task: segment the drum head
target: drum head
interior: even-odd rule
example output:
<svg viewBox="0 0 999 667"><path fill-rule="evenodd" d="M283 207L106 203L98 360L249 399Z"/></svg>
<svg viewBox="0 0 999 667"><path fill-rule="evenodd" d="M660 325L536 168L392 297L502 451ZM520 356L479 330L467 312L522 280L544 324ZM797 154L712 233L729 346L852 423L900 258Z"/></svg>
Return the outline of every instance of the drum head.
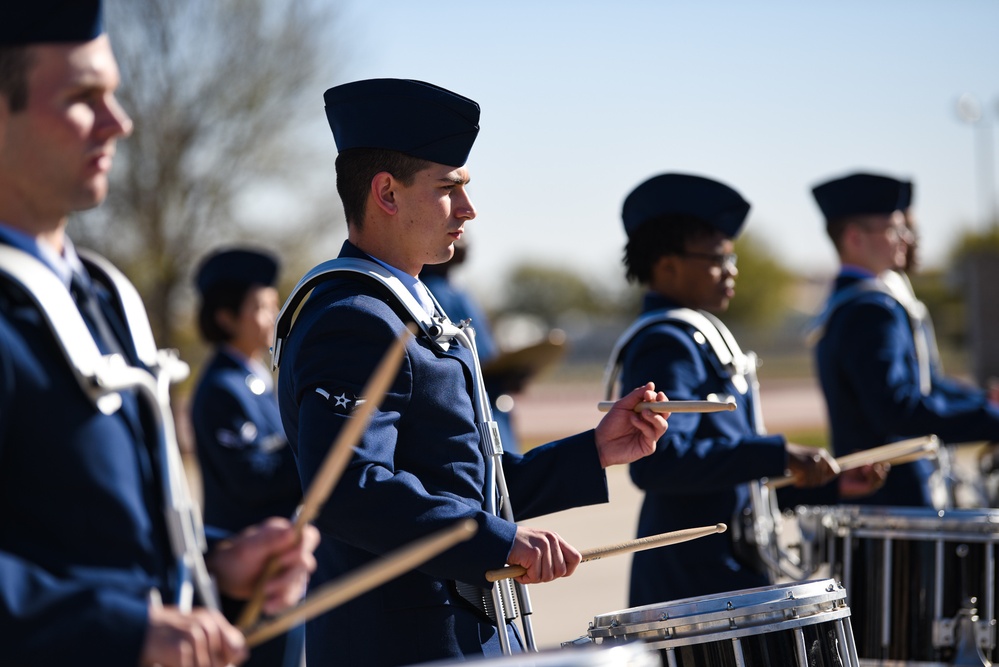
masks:
<svg viewBox="0 0 999 667"><path fill-rule="evenodd" d="M548 650L535 653L525 653L499 657L467 658L468 662L476 665L502 667L661 667L661 661L657 652L639 642L634 643L603 646L592 644L585 646L574 645L560 650ZM419 667L437 667L452 666L454 661L449 660L424 664Z"/></svg>
<svg viewBox="0 0 999 667"><path fill-rule="evenodd" d="M591 638L604 640L639 639L656 642L653 646L662 647L701 643L709 636L711 641L752 635L829 621L849 616L850 612L845 602L846 590L832 579L782 584L637 607L596 616L588 632Z"/></svg>

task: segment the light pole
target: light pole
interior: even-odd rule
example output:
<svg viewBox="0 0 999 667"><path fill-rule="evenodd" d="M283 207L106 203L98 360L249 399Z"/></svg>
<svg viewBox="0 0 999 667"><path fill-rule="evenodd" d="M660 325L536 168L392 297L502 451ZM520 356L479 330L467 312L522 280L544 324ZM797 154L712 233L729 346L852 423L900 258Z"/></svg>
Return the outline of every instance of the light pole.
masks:
<svg viewBox="0 0 999 667"><path fill-rule="evenodd" d="M957 114L962 121L972 125L975 131L975 146L979 195L982 208L982 218L987 226L999 228L999 205L996 201L994 167L994 149L992 127L992 119L973 94L964 93L957 100ZM999 115L999 100L995 114Z"/></svg>

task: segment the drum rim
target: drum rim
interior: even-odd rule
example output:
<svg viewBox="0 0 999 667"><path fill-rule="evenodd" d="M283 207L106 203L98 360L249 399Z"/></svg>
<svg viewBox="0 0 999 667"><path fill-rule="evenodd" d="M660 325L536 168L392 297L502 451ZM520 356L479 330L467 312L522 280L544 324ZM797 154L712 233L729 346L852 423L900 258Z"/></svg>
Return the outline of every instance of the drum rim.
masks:
<svg viewBox="0 0 999 667"><path fill-rule="evenodd" d="M653 636L691 637L721 634L717 632L704 634L704 629L711 624L726 623L736 632L750 631L772 624L794 627L816 623L843 610L849 615L849 609L846 603L846 589L832 578L805 582L794 582L677 600L626 609L595 616L587 633L592 637L647 637L651 632ZM779 621L774 619L775 615L782 617Z"/></svg>
<svg viewBox="0 0 999 667"><path fill-rule="evenodd" d="M948 538L967 536L999 535L999 510L991 508L964 508L940 510L932 508L852 505L828 506L823 513L823 523L828 529L843 531L865 531L872 536L877 531L898 534L915 533L919 531L945 533ZM941 538L938 534L931 536L935 539Z"/></svg>

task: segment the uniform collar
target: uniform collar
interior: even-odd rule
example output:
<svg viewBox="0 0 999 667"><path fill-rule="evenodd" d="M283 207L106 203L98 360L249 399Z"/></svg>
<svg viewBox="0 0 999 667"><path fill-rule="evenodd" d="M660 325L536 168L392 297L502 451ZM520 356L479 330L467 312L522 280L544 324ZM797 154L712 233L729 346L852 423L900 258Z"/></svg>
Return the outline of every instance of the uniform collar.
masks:
<svg viewBox="0 0 999 667"><path fill-rule="evenodd" d="M838 276L838 278L846 278L863 279L874 278L876 274L864 268L855 265L845 264L841 266Z"/></svg>
<svg viewBox="0 0 999 667"><path fill-rule="evenodd" d="M642 312L649 312L654 310L673 309L683 307L681 304L655 291L649 291L644 295L642 307Z"/></svg>
<svg viewBox="0 0 999 667"><path fill-rule="evenodd" d="M394 276L399 279L406 288L422 305L428 314L432 315L436 314L436 308L428 290L424 284L417 278L379 259L364 252L348 241L345 241L341 254L343 256L343 249L347 249L347 246L362 257L371 259L386 269Z"/></svg>
<svg viewBox="0 0 999 667"><path fill-rule="evenodd" d="M10 245L26 252L42 262L52 270L68 288L74 273L79 274L89 284L86 272L73 244L68 236L64 236L64 248L62 256L46 244L39 242L37 238L0 221L0 239Z"/></svg>

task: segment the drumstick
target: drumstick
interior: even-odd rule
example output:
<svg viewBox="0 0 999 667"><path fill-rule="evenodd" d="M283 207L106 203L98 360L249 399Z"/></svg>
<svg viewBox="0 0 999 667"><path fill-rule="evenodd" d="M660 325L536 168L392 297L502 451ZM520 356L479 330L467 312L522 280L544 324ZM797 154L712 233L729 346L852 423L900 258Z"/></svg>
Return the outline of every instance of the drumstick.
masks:
<svg viewBox="0 0 999 667"><path fill-rule="evenodd" d="M840 472L878 463L887 463L891 465L897 465L935 456L939 446L939 441L935 435L929 435L871 448L842 456L835 459L840 468ZM792 485L794 480L793 476L787 476L767 481L766 485L772 489L777 489Z"/></svg>
<svg viewBox="0 0 999 667"><path fill-rule="evenodd" d="M588 562L606 557L619 555L676 544L727 531L726 524L720 523L713 526L709 526L684 529L636 539L620 543L593 548L582 552L582 562ZM502 568L487 571L485 577L487 581L493 582L503 579L518 577L526 573L528 569L519 565L508 565Z"/></svg>
<svg viewBox="0 0 999 667"><path fill-rule="evenodd" d="M648 409L658 413L707 413L736 410L737 406L734 401L680 400L676 401L650 402L640 402L635 406L634 411L639 412ZM598 410L602 412L609 412L616 403L612 401L603 401L598 403Z"/></svg>
<svg viewBox="0 0 999 667"><path fill-rule="evenodd" d="M474 519L466 519L437 532L413 542L390 553L385 556L322 586L296 606L245 631L246 647L253 647L281 634L390 580L421 565L425 562L459 543L470 539L479 529Z"/></svg>
<svg viewBox="0 0 999 667"><path fill-rule="evenodd" d="M296 537L300 538L303 528L314 519L329 496L352 456L354 445L360 440L373 412L381 402L397 372L404 354L405 345L415 332L411 326L401 332L382 358L363 390L362 395L365 400L356 404L350 418L345 421L296 512L294 522ZM265 585L276 573L280 562L273 556L269 561L256 585L253 595L244 608L237 622L238 627L245 630L255 623L262 609Z"/></svg>

